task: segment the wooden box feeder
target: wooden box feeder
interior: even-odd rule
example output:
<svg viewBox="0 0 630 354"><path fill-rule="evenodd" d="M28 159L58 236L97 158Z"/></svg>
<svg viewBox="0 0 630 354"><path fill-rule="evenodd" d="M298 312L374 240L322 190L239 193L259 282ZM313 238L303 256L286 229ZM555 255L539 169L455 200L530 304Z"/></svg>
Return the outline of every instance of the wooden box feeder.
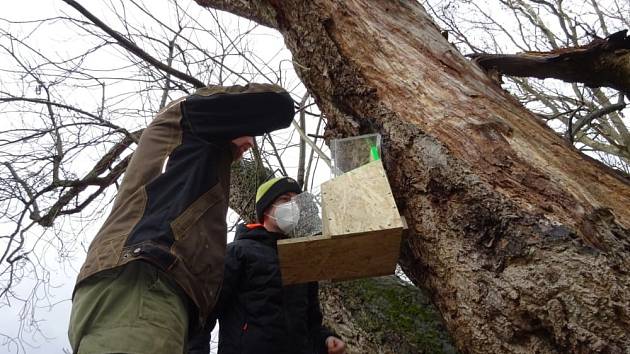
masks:
<svg viewBox="0 0 630 354"><path fill-rule="evenodd" d="M284 285L325 280L344 280L393 274L399 257L403 222L398 211L378 152L373 147L371 153L371 161L347 172L337 171L340 175L321 185L322 227L322 235L278 240L278 251Z"/></svg>

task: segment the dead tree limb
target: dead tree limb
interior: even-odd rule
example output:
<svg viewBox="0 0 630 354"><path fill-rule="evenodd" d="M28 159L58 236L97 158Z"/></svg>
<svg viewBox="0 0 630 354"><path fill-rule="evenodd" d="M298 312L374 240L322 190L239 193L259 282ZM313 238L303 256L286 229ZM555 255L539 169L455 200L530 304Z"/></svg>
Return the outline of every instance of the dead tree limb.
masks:
<svg viewBox="0 0 630 354"><path fill-rule="evenodd" d="M588 44L583 46L553 50L549 52L528 52L517 54L473 54L468 56L487 71L497 71L501 74L509 76L526 77L533 77L541 79L553 78L565 81L582 83L589 87L610 87L625 93L630 97L630 39L627 35L627 29L610 35L605 38L596 38Z"/></svg>

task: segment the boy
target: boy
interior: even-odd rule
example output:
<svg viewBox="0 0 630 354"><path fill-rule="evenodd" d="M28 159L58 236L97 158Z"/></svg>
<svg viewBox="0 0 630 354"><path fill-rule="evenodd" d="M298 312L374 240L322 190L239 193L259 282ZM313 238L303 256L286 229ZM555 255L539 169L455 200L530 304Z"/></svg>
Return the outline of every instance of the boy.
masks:
<svg viewBox="0 0 630 354"><path fill-rule="evenodd" d="M219 322L219 354L251 353L264 354L294 353L301 354L322 353L341 354L345 352L345 343L322 325L322 315L318 298L318 284L314 282L283 287L278 259L276 242L294 229L299 219L299 208L292 199L301 192L299 184L290 177L271 179L259 187L256 197L256 211L259 224L239 225L234 242L228 245L225 262L224 284L221 291L217 314ZM206 332L206 337L194 343L208 342L210 332Z"/></svg>

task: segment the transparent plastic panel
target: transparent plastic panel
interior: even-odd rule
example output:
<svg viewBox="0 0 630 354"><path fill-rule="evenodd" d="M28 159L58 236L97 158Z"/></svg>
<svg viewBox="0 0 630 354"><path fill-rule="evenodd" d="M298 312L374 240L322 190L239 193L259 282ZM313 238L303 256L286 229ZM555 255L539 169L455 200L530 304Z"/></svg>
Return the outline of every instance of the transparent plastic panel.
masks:
<svg viewBox="0 0 630 354"><path fill-rule="evenodd" d="M287 236L291 238L317 235L322 233L322 224L321 193L314 193L304 192L292 198L292 200L298 205L300 212L299 220L297 225Z"/></svg>
<svg viewBox="0 0 630 354"><path fill-rule="evenodd" d="M332 161L332 166L331 171L333 177L335 177L371 162L380 159L381 155L381 134L369 134L341 139L336 139L332 140L330 145Z"/></svg>

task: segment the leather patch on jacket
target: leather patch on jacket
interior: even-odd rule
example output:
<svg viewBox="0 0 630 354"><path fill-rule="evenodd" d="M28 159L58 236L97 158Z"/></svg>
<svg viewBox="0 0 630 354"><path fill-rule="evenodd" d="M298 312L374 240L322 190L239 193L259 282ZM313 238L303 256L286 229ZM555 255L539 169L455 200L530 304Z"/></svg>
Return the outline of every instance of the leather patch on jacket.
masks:
<svg viewBox="0 0 630 354"><path fill-rule="evenodd" d="M220 183L218 183L211 188L194 202L179 216L170 223L175 240L181 240L185 238L188 230L207 210L220 201L224 200L223 190Z"/></svg>

